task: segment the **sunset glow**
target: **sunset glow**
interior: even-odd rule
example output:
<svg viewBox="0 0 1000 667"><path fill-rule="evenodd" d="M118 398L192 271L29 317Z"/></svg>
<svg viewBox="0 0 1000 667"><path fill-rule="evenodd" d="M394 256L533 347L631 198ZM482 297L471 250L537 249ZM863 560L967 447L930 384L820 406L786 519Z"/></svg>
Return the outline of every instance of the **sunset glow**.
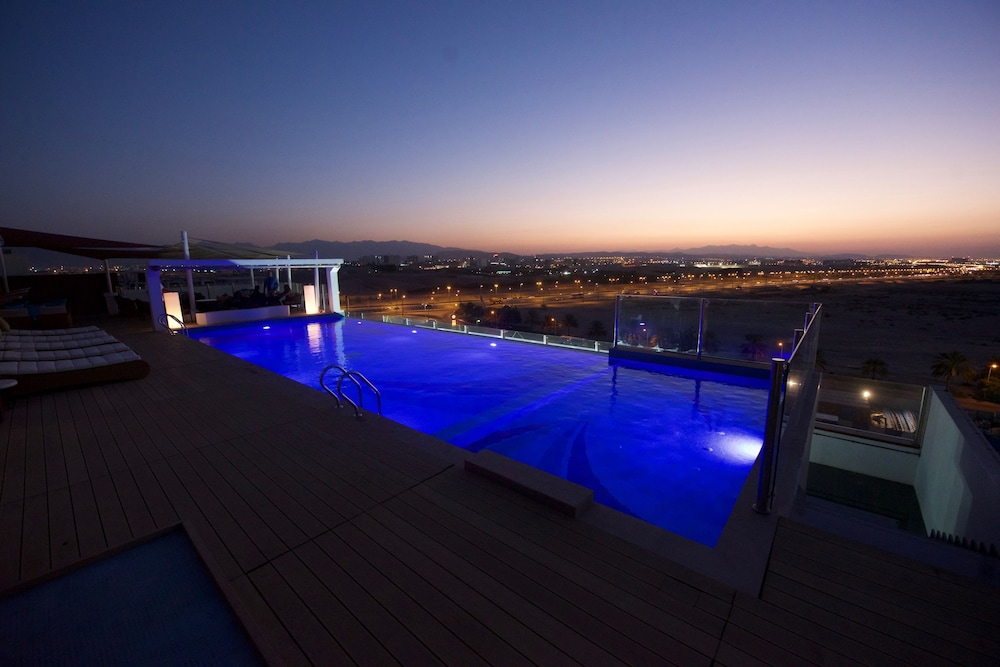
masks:
<svg viewBox="0 0 1000 667"><path fill-rule="evenodd" d="M446 246L527 253L611 250L666 250L714 244L755 244L817 252L1000 255L1000 6L996 2L677 3L354 3L246 6L193 3L69 5L11 1L1 7L0 96L1 221L9 226L142 242L173 243L185 229L195 237L267 245L283 241L408 239Z"/></svg>

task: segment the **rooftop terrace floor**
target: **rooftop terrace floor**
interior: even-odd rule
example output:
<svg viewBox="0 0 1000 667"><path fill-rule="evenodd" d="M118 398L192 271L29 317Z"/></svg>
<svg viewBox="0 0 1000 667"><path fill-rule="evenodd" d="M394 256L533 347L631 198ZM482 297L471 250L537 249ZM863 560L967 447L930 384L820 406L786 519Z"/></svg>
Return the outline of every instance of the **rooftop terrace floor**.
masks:
<svg viewBox="0 0 1000 667"><path fill-rule="evenodd" d="M119 330L107 328L149 362L153 371L142 380L62 391L17 400L0 425L0 591L11 589L183 523L271 664L631 664L726 665L878 664L994 664L1000 652L1000 589L786 518L778 519L759 593L747 593L557 510L461 467L461 451L374 415L358 422L349 410L336 410L327 396L181 336Z"/></svg>

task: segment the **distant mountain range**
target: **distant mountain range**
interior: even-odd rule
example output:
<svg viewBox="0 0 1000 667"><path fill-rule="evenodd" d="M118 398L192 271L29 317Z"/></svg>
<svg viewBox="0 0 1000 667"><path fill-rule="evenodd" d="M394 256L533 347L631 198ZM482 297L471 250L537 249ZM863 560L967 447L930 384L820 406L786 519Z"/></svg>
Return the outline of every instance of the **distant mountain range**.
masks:
<svg viewBox="0 0 1000 667"><path fill-rule="evenodd" d="M464 248L445 247L432 244L408 241L374 241L370 240L347 242L314 240L305 242L276 244L270 249L303 257L311 257L317 251L322 258L337 258L352 262L368 258L382 257L405 260L411 257L434 257L444 260L492 257L495 252ZM568 253L539 253L537 257L563 257L580 258L598 256L618 256L637 259L652 257L683 259L714 259L740 261L752 259L795 259L808 258L839 259L856 259L868 257L862 254L819 255L802 252L794 249L752 245L723 245L653 252L625 251L600 251ZM101 261L34 248L10 249L20 259L7 268L16 270L15 265L50 267L59 265L78 268L90 266L100 269ZM524 257L516 253L500 252L500 256L507 258ZM249 250L260 251L260 247L245 243L231 245L244 246Z"/></svg>
<svg viewBox="0 0 1000 667"><path fill-rule="evenodd" d="M492 256L494 252L470 249L438 246L433 244L405 241L360 241L344 242L314 240L298 243L280 243L271 247L278 250L308 256L318 251L320 257L341 258L347 261L357 261L365 257L389 256L405 258L413 256L419 257L432 256L443 259L456 259ZM861 254L816 255L788 248L777 248L753 245L725 245L654 252L622 251L600 251L569 253L542 253L535 256L546 257L579 257L602 256L698 258L739 259L780 259L821 257L829 259L856 259L866 257ZM516 253L500 252L500 256L509 257L521 256Z"/></svg>

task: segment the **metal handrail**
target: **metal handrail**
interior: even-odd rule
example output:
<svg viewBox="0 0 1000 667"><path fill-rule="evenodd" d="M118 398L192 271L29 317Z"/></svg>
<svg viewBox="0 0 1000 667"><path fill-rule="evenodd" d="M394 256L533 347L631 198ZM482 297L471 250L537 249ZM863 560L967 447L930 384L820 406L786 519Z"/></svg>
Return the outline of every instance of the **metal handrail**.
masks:
<svg viewBox="0 0 1000 667"><path fill-rule="evenodd" d="M177 335L178 330L170 327L168 323L170 319L176 322L180 325L180 329L186 336L190 336L188 328L184 322L173 315L169 313L164 313L158 319L158 323L168 331L170 335Z"/></svg>
<svg viewBox="0 0 1000 667"><path fill-rule="evenodd" d="M380 391L364 375L357 371L350 371L339 365L333 364L324 368L320 375L320 386L337 401L338 407L342 407L342 401L346 402L354 408L356 417L361 419L362 415L361 409L363 405L363 392L362 381L374 394L377 401L377 411L380 416L382 412ZM350 379L358 391L358 403L343 393L343 383L345 378ZM341 371L337 381L336 391L332 390L326 383L325 376L332 368Z"/></svg>

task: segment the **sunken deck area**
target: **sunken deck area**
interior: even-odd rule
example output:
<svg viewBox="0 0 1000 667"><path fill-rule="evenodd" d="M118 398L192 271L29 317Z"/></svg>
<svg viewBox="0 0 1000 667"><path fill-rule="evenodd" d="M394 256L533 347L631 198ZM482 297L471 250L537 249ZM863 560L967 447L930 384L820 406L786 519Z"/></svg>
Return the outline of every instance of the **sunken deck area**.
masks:
<svg viewBox="0 0 1000 667"><path fill-rule="evenodd" d="M1000 591L989 585L881 551L794 521L780 518L759 592L745 593L612 535L464 468L460 450L372 415L360 422L326 396L181 336L124 331L107 324L110 331L150 363L152 371L140 380L60 391L16 400L0 427L0 591L21 589L42 577L182 523L270 664L676 664L680 665L925 664L994 664L1000 652Z"/></svg>

